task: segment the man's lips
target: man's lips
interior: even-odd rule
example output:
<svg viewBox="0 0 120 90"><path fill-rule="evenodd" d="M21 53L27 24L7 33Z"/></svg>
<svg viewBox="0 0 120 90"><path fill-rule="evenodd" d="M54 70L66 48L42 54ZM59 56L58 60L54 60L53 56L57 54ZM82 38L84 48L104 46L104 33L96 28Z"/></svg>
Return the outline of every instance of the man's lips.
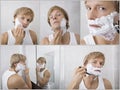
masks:
<svg viewBox="0 0 120 90"><path fill-rule="evenodd" d="M93 71L101 72L101 70L95 70Z"/></svg>
<svg viewBox="0 0 120 90"><path fill-rule="evenodd" d="M54 24L58 23L60 22L56 21L54 22L52 23Z"/></svg>
<svg viewBox="0 0 120 90"><path fill-rule="evenodd" d="M94 24L90 24L89 26L95 28L101 28L101 26L99 25Z"/></svg>

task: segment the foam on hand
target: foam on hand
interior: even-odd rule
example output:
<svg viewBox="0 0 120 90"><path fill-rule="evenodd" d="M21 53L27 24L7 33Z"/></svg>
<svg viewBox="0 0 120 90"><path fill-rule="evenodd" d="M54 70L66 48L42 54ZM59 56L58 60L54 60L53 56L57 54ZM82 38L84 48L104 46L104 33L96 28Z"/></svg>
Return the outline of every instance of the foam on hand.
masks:
<svg viewBox="0 0 120 90"><path fill-rule="evenodd" d="M15 20L15 30L18 26L22 26L22 25L17 17Z"/></svg>
<svg viewBox="0 0 120 90"><path fill-rule="evenodd" d="M115 16L118 16L118 13L116 12L112 12L112 13L106 16L103 16L99 18L97 18L94 20L88 20L88 29L89 27L90 34L94 35L98 35L101 36L106 40L110 41L114 40L115 36L116 31L117 32L114 25L113 26ZM101 27L92 27L89 25L96 25Z"/></svg>
<svg viewBox="0 0 120 90"><path fill-rule="evenodd" d="M61 30L63 30L63 34L62 34L63 36L66 32L66 20L67 19L63 18L60 24Z"/></svg>

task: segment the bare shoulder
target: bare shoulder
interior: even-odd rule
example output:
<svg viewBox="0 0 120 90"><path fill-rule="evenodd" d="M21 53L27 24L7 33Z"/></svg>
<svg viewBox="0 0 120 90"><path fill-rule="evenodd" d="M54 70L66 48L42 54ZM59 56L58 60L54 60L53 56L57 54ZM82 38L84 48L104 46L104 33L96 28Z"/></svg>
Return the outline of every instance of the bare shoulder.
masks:
<svg viewBox="0 0 120 90"><path fill-rule="evenodd" d="M41 45L49 45L49 42L48 37L44 37L40 42Z"/></svg>
<svg viewBox="0 0 120 90"><path fill-rule="evenodd" d="M11 76L8 80L8 88L11 89L20 88L18 89L27 88L25 81L21 78L23 77L21 77L17 74L15 74Z"/></svg>
<svg viewBox="0 0 120 90"><path fill-rule="evenodd" d="M37 44L37 37L36 32L32 31L34 30L29 30L31 38L32 38L33 44Z"/></svg>
<svg viewBox="0 0 120 90"><path fill-rule="evenodd" d="M45 76L46 76L50 77L50 73L49 70L46 70L45 72Z"/></svg>
<svg viewBox="0 0 120 90"><path fill-rule="evenodd" d="M79 34L75 34L76 40L77 38L77 43L80 44L80 35Z"/></svg>
<svg viewBox="0 0 120 90"><path fill-rule="evenodd" d="M8 39L8 33L6 32L0 35L0 37L1 41L0 39L0 44L3 45L7 45Z"/></svg>
<svg viewBox="0 0 120 90"><path fill-rule="evenodd" d="M48 70L46 70L45 73L50 74L50 71Z"/></svg>
<svg viewBox="0 0 120 90"><path fill-rule="evenodd" d="M81 45L86 45L85 41L83 40L85 39L81 39L80 42Z"/></svg>
<svg viewBox="0 0 120 90"><path fill-rule="evenodd" d="M112 85L110 81L104 78L103 79L105 88L108 89L112 89Z"/></svg>

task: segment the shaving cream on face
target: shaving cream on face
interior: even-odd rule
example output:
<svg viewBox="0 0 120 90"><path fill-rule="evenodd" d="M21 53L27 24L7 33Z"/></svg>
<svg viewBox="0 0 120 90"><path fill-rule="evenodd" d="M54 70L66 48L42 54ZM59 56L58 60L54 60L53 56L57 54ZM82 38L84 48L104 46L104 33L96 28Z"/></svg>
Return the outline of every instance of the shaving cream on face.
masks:
<svg viewBox="0 0 120 90"><path fill-rule="evenodd" d="M24 31L29 30L29 26L28 25L25 29L22 24L18 18L16 18L15 21L15 29L19 26L23 28Z"/></svg>
<svg viewBox="0 0 120 90"><path fill-rule="evenodd" d="M113 24L114 22L115 15L116 16L119 14L116 12L112 12L111 14L106 16L102 16L101 18L97 18L94 20L88 20L88 26L90 33L90 34L94 35L98 35L103 37L104 39L109 41L113 41L116 35L116 31L117 32ZM96 25L99 27L94 27L90 25Z"/></svg>
<svg viewBox="0 0 120 90"><path fill-rule="evenodd" d="M37 65L41 70L41 68L45 68L45 63L41 64L37 63Z"/></svg>
<svg viewBox="0 0 120 90"><path fill-rule="evenodd" d="M65 34L67 30L66 29L66 22L65 18L63 18L60 24L60 27L62 31L63 29L63 34L61 35L64 35Z"/></svg>
<svg viewBox="0 0 120 90"><path fill-rule="evenodd" d="M86 67L87 71L88 74L91 75L100 76L102 72L102 68L93 67L91 63L88 63Z"/></svg>
<svg viewBox="0 0 120 90"><path fill-rule="evenodd" d="M18 63L15 69L16 71L25 70L25 68L26 66L20 63Z"/></svg>

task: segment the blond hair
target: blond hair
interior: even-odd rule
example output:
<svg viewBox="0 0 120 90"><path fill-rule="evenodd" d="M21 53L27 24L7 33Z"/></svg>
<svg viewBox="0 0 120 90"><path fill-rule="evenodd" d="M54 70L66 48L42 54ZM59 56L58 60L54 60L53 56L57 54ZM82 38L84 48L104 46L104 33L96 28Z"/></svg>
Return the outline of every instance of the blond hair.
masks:
<svg viewBox="0 0 120 90"><path fill-rule="evenodd" d="M27 7L21 7L17 9L16 10L14 14L14 18L18 17L16 16L19 15L24 15L31 16L31 22L32 22L34 17L34 13L33 10Z"/></svg>
<svg viewBox="0 0 120 90"><path fill-rule="evenodd" d="M39 57L37 60L37 62L41 61L46 63L46 59L43 57Z"/></svg>
<svg viewBox="0 0 120 90"><path fill-rule="evenodd" d="M66 20L67 20L66 24L67 30L69 27L69 18L67 12L62 8L58 6L54 6L50 8L47 15L49 25L51 26L49 17L50 15L53 11L53 10L57 10L56 9L61 11L63 14Z"/></svg>
<svg viewBox="0 0 120 90"><path fill-rule="evenodd" d="M15 53L17 54L13 54L11 57L10 62L11 67L14 67L14 63L15 64L21 61L26 61L26 56L25 56L22 54L21 54Z"/></svg>
<svg viewBox="0 0 120 90"><path fill-rule="evenodd" d="M105 62L105 57L103 53L101 52L93 52L89 53L89 54L85 56L83 63L85 66L87 64L89 60L99 58L103 59Z"/></svg>

